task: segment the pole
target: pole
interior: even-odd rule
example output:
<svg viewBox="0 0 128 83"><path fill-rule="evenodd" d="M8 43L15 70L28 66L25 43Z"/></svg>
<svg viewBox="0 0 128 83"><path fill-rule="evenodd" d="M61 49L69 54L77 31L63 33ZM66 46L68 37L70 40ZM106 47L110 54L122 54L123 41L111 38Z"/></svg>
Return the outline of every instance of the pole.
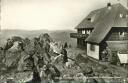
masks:
<svg viewBox="0 0 128 83"><path fill-rule="evenodd" d="M127 9L128 7L128 0L127 1Z"/></svg>
<svg viewBox="0 0 128 83"><path fill-rule="evenodd" d="M0 33L1 31L1 0L0 1Z"/></svg>

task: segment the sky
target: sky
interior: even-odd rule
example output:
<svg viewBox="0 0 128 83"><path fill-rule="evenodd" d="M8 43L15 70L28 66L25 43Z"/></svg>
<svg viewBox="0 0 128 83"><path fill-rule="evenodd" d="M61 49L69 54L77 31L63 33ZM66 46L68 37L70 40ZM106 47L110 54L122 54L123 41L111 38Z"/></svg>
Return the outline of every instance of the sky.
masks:
<svg viewBox="0 0 128 83"><path fill-rule="evenodd" d="M105 7L108 2L111 2L112 4L120 2L126 5L126 0L2 0L1 3L1 28L4 29L14 29L31 30L39 30L43 29L52 30L60 30L69 29L73 30L89 13L90 11L103 7Z"/></svg>

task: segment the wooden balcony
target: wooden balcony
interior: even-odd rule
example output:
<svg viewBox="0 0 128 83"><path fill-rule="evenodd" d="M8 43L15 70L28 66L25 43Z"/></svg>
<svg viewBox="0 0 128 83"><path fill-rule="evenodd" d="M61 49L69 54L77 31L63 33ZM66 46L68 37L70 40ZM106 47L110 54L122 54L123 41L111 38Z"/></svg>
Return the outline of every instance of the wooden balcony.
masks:
<svg viewBox="0 0 128 83"><path fill-rule="evenodd" d="M86 38L90 35L87 34L75 33L70 33L70 37L73 38Z"/></svg>

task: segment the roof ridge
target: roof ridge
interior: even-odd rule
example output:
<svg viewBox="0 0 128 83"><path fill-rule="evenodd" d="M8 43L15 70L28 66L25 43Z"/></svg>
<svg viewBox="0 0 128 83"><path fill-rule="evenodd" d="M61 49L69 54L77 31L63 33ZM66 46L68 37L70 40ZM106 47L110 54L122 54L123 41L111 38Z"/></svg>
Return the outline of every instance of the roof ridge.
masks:
<svg viewBox="0 0 128 83"><path fill-rule="evenodd" d="M104 7L96 9L91 11L90 13L98 11L102 9L107 8L107 6L104 6ZM127 9L127 8L120 3L114 3L116 4L112 4L112 6L121 6Z"/></svg>
<svg viewBox="0 0 128 83"><path fill-rule="evenodd" d="M107 7L107 6L91 11L86 17L83 18L85 19L82 19L81 23L80 23L74 28L77 29L90 28L94 28L94 26L98 24L100 20L101 21L102 21L105 15L102 14L106 14L108 12L112 11L116 9L116 11L122 11L123 10L124 11L128 11L128 9L120 3L116 3L111 5L112 8L109 10ZM92 16L96 15L96 18L93 19L96 19L92 22L88 21L87 18L94 17ZM116 16L118 15L116 14L115 14ZM119 10L119 9L120 9L121 10ZM117 13L118 13L119 12L117 12ZM115 17L115 16L114 15L114 17ZM115 20L115 19L114 18L114 20Z"/></svg>

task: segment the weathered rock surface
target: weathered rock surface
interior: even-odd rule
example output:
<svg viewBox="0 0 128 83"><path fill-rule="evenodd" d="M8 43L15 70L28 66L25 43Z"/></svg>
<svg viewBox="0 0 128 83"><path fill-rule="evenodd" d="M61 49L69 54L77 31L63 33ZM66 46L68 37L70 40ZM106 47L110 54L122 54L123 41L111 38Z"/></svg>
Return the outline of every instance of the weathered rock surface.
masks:
<svg viewBox="0 0 128 83"><path fill-rule="evenodd" d="M68 62L65 64L61 63L63 62L62 55L57 61L59 62L53 63L52 63L55 57L59 56L61 52L61 44L60 46L56 43L54 43L52 38L46 33L44 34L39 35L39 36L32 39L26 38L17 37L13 37L8 40L6 45L0 49L0 77L0 82L6 82L9 77L13 77L13 81L14 81L17 83L23 83L26 81L31 81L33 77L33 70L36 68L40 75L40 72L45 70L44 65L47 65L49 72L53 72L47 76L49 76L56 81L55 78L55 76L62 77L76 77L86 78L82 80L87 82L85 83L108 83L111 81L113 82L113 79L109 79L111 80L101 78L99 79L95 78L91 79L86 79L87 77L100 76L98 77L107 76L111 77L115 76L120 77L120 76L127 77L128 73L124 68L119 67L111 65L104 65L94 61L88 58L85 53L82 52L78 50L78 48L75 52L75 50L67 49L68 51L68 57L70 57ZM53 65L48 65L51 64Z"/></svg>

